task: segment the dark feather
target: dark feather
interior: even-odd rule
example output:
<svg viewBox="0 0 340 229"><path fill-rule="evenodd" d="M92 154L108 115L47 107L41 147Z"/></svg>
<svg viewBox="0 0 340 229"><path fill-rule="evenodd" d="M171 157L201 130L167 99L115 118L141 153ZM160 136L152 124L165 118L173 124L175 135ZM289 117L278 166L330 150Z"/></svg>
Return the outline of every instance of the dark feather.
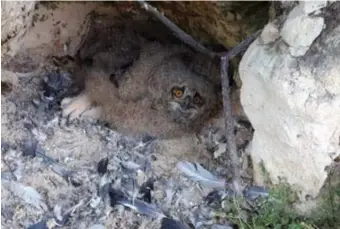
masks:
<svg viewBox="0 0 340 229"><path fill-rule="evenodd" d="M186 226L180 222L170 218L165 217L165 218L162 219L161 224L161 229L191 229L187 226Z"/></svg>
<svg viewBox="0 0 340 229"><path fill-rule="evenodd" d="M104 175L107 171L108 161L109 163L108 158L103 158L105 159L101 159L98 164L97 169L97 170L100 175Z"/></svg>
<svg viewBox="0 0 340 229"><path fill-rule="evenodd" d="M36 151L38 142L34 139L28 139L24 141L22 147L23 156L28 156L35 157L36 155Z"/></svg>
<svg viewBox="0 0 340 229"><path fill-rule="evenodd" d="M111 205L112 207L118 204L118 205L122 205L129 208L134 210L141 214L147 215L154 218L163 217L165 217L161 210L156 208L157 207L153 205L137 199L132 200L132 199L128 197L122 192L118 190L112 189L111 189L109 193L111 200Z"/></svg>
<svg viewBox="0 0 340 229"><path fill-rule="evenodd" d="M10 147L9 143L5 142L2 138L1 140L1 150L2 152L6 152Z"/></svg>
<svg viewBox="0 0 340 229"><path fill-rule="evenodd" d="M151 198L151 191L154 190L154 181L153 179L149 179L144 183L143 183L139 191L139 193L142 195L141 199L148 203L151 203L152 199Z"/></svg>
<svg viewBox="0 0 340 229"><path fill-rule="evenodd" d="M29 226L29 227L26 228L28 229L48 229L48 227L45 221L41 221L39 222L34 224Z"/></svg>

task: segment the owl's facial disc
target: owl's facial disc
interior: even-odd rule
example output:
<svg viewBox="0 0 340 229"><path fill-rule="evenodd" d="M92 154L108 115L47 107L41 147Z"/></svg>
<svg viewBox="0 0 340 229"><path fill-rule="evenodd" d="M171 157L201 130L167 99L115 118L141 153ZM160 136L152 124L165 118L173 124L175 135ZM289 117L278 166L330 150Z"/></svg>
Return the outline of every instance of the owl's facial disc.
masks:
<svg viewBox="0 0 340 229"><path fill-rule="evenodd" d="M194 121L198 117L199 117L202 112L202 107L204 104L204 100L198 92L193 92L188 88L184 86L180 87L176 86L171 89L171 98L169 102L169 106L168 109L173 120L180 123L189 123Z"/></svg>

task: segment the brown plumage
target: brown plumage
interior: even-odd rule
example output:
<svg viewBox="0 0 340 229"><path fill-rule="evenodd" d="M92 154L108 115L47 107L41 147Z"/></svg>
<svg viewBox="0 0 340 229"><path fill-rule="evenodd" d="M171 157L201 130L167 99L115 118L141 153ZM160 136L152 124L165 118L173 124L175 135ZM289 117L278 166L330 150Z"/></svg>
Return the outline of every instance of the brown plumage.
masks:
<svg viewBox="0 0 340 229"><path fill-rule="evenodd" d="M203 77L194 73L189 70L182 57L190 51L181 46L169 46L165 47L157 43L150 43L143 46L138 60L129 68L118 82L118 86L112 83L108 73L97 68L87 69L82 68L83 75L85 82L85 91L80 95L74 98L67 98L62 103L64 115L68 115L72 118L84 116L90 116L104 120L108 122L120 132L133 135L148 134L162 138L172 138L199 131L203 125L213 114L219 106L218 96L213 84Z"/></svg>

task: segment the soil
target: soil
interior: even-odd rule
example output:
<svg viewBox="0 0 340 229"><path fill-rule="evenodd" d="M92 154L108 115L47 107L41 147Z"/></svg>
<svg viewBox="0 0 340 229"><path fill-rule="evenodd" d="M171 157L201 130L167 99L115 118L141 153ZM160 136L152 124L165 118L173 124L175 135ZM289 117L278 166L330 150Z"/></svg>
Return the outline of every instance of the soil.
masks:
<svg viewBox="0 0 340 229"><path fill-rule="evenodd" d="M206 203L205 198L212 189L200 187L197 183L193 182L175 167L181 159L199 163L218 177L227 178L231 176L228 166L228 161L224 153L216 159L203 146L199 136L183 139L161 140L151 138L137 139L121 135L105 125L94 120L76 120L70 123L67 118L61 117L60 101L67 93L65 79L68 73L61 71L21 74L2 70L2 82L7 88L1 96L2 132L1 140L2 152L2 222L4 228L34 228L45 228L35 224L46 222L51 227L58 225L64 228L89 228L96 223L109 228L142 228L146 225L159 228L159 221L117 204L110 203L111 198L107 186L141 200L147 195L139 190L150 181L153 187L147 194L149 202L158 207L163 214L189 224L212 224L214 209ZM56 84L65 89L53 88Z"/></svg>

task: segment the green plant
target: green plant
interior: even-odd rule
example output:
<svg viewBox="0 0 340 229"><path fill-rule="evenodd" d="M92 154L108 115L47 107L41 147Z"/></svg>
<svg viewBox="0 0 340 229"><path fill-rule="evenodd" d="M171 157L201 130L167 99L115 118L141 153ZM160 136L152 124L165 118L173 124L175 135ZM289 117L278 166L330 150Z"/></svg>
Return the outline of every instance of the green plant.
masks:
<svg viewBox="0 0 340 229"><path fill-rule="evenodd" d="M293 229L314 228L306 222L306 220L299 216L299 215L295 210L293 205L299 200L296 195L288 184L283 182L278 183L280 184L274 186L270 188L269 198L261 201L257 206L257 211L255 214L251 214L250 219L251 223L247 223L252 226L247 228L273 228L277 229L286 228Z"/></svg>
<svg viewBox="0 0 340 229"><path fill-rule="evenodd" d="M264 229L268 228L281 229L285 228L290 229L310 229L315 228L309 221L298 214L293 205L298 202L298 198L296 194L285 180L281 179L279 183L275 185L272 184L269 174L266 170L263 163L259 163L261 168L265 183L269 188L269 197L257 200L250 209L245 210L244 206L247 205L243 199L233 199L231 204L232 206L229 210L228 217L232 222L236 224L242 229Z"/></svg>
<svg viewBox="0 0 340 229"><path fill-rule="evenodd" d="M313 211L310 217L316 225L320 228L325 229L336 228L340 228L340 178L339 180L340 172L340 167L336 168L333 168L329 173L327 181L325 186L320 195L319 207Z"/></svg>
<svg viewBox="0 0 340 229"><path fill-rule="evenodd" d="M317 202L319 206L307 217L300 215L294 206L295 204L299 203L298 197L289 184L284 179L280 179L279 183L275 185L271 183L269 174L262 163L260 165L266 185L269 187L269 197L256 201L251 208L246 208L246 204L244 199L235 199L229 200L226 216L229 220L238 225L240 229L265 229L269 228L278 229L327 229L340 228L340 169L338 168L329 172L328 181L320 195Z"/></svg>

